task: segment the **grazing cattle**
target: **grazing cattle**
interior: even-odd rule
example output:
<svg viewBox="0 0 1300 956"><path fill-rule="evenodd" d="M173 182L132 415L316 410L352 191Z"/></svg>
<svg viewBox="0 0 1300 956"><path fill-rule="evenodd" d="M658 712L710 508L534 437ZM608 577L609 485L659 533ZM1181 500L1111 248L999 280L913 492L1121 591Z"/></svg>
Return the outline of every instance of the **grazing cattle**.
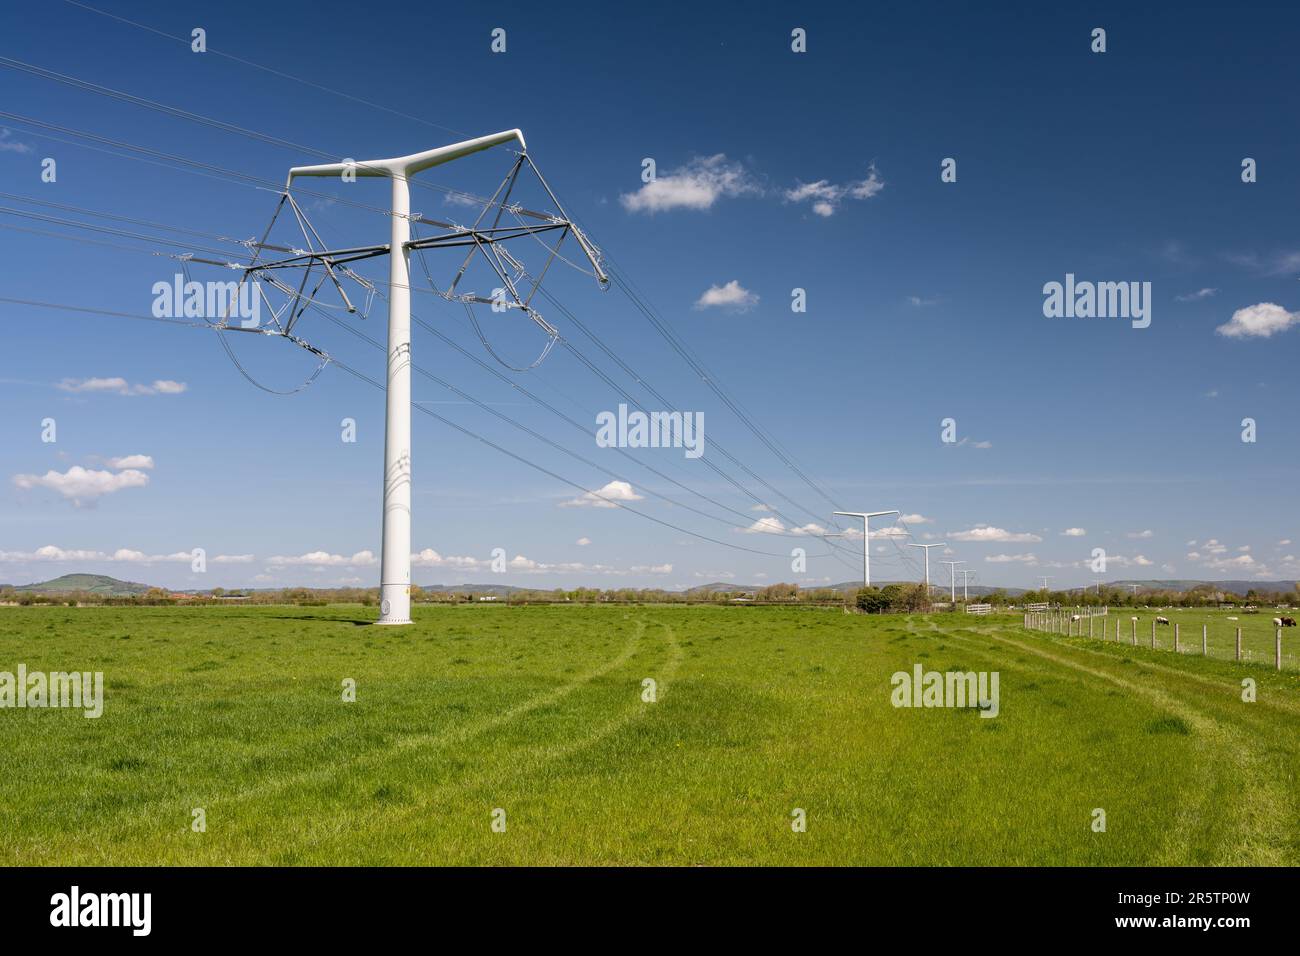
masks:
<svg viewBox="0 0 1300 956"><path fill-rule="evenodd" d="M1073 621L1077 621L1082 620L1081 615L1075 614L1076 615L1072 615L1071 620Z"/></svg>
<svg viewBox="0 0 1300 956"><path fill-rule="evenodd" d="M1283 618L1273 618L1273 623L1274 627L1279 628L1283 626Z"/></svg>
<svg viewBox="0 0 1300 956"><path fill-rule="evenodd" d="M1169 619L1159 615L1156 619L1156 623L1160 625L1169 625L1170 623Z"/></svg>
<svg viewBox="0 0 1300 956"><path fill-rule="evenodd" d="M1286 617L1281 618L1283 628L1284 627L1293 627L1297 626L1296 620L1294 618Z"/></svg>

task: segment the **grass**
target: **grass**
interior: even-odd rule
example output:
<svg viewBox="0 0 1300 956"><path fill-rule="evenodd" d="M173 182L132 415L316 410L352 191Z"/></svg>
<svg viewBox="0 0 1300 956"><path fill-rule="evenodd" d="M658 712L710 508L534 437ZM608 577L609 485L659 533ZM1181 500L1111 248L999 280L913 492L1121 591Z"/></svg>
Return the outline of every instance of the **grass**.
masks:
<svg viewBox="0 0 1300 956"><path fill-rule="evenodd" d="M0 608L0 670L101 670L106 677L105 715L95 721L69 710L0 710L0 862L11 864L830 864L1295 865L1300 859L1300 684L1295 673L1083 638L1066 639L1021 629L1019 618L861 616L798 608L626 607L420 607L411 628L364 627L374 612L342 606L323 608ZM893 708L889 676L918 663L928 670L999 671L1001 714L985 720L974 710ZM1241 701L1241 679L1258 682L1258 702ZM793 809L806 810L807 832L791 830ZM356 680L357 702L342 701L343 679ZM657 701L642 701L644 678L657 681ZM195 807L206 812L206 833L190 829ZM1091 830L1095 807L1106 811L1106 833ZM506 832L491 829L495 808L506 810Z"/></svg>

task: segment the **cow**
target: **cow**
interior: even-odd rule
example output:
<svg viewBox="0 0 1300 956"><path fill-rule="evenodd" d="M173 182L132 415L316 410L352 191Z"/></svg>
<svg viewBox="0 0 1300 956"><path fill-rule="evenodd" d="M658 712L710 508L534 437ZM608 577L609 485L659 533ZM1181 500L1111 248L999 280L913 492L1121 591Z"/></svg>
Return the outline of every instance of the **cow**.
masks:
<svg viewBox="0 0 1300 956"><path fill-rule="evenodd" d="M1285 625L1283 625L1283 619L1275 617L1272 622L1275 628L1280 628Z"/></svg>
<svg viewBox="0 0 1300 956"><path fill-rule="evenodd" d="M1158 616L1155 620L1157 624L1162 625L1169 625L1170 622L1168 618L1162 616Z"/></svg>
<svg viewBox="0 0 1300 956"><path fill-rule="evenodd" d="M1072 622L1073 621L1078 621L1082 619L1081 615L1075 614L1071 617Z"/></svg>
<svg viewBox="0 0 1300 956"><path fill-rule="evenodd" d="M1283 627L1293 627L1297 626L1296 620L1294 618L1286 617L1281 618Z"/></svg>

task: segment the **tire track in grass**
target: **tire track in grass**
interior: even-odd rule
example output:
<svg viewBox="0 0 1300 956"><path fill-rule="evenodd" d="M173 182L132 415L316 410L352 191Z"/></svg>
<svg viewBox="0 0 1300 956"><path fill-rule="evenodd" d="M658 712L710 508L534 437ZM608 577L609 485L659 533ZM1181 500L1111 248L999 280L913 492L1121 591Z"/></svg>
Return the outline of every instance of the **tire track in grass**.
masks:
<svg viewBox="0 0 1300 956"><path fill-rule="evenodd" d="M1286 862L1281 849L1290 837L1277 807L1287 804L1293 796L1266 772L1256 737L1209 714L1181 698L995 632L998 626L963 628L970 636L942 630L943 637L970 642L977 636L989 638L1058 665L1113 684L1178 716L1194 728L1193 740L1203 759L1197 772L1206 781L1195 796L1195 806L1180 805L1178 826L1171 828L1163 858L1152 861L1152 865L1186 865L1192 858L1192 836L1211 815L1223 816L1229 808L1233 833L1214 850L1219 865L1280 865ZM1234 768L1238 799L1227 808L1211 804L1217 782L1229 767ZM1263 823L1262 830L1250 825ZM1084 650L1057 644L1072 650Z"/></svg>
<svg viewBox="0 0 1300 956"><path fill-rule="evenodd" d="M229 794L206 798L203 804L211 814L215 806L224 809L262 797L268 797L295 788L323 783L345 772L350 773L414 748L439 748L461 743L508 724L539 708L558 702L587 684L622 666L635 655L646 629L644 621L634 621L635 629L618 655L561 687L538 694L497 714L488 715L440 732L409 734L388 743L327 765L239 790ZM157 807L142 807L132 816L156 818Z"/></svg>
<svg viewBox="0 0 1300 956"><path fill-rule="evenodd" d="M1202 684L1231 693L1235 697L1240 694L1241 686L1239 682L1234 682L1195 673L1153 661L1140 660L1133 658L1129 662L1140 670L1150 670ZM1291 715L1300 716L1300 699L1284 696L1259 697L1255 703L1264 709L1278 710ZM1056 638L1054 643L1105 659L1115 660L1114 655L1106 651L1080 644L1070 643ZM1256 677L1255 668L1242 670L1241 677ZM1121 649L1135 646L1120 642L1105 642ZM1221 663L1235 663L1224 659L1210 656L1209 660ZM1277 674L1277 670L1269 670L1269 674ZM1146 650L1140 645L1136 645L1139 650ZM1201 656L1188 654L1189 658Z"/></svg>
<svg viewBox="0 0 1300 956"><path fill-rule="evenodd" d="M564 744L558 746L548 743L537 744L511 756L508 766L494 766L477 774L435 786L421 794L418 799L386 812L378 828L372 825L365 831L368 838L375 838L381 833L399 829L414 817L427 817L430 811L461 794L476 788L491 786L517 786L521 779L540 770L544 767L600 743L633 722L642 719L651 712L645 704L635 703L580 736L568 738ZM655 623L664 629L669 654L668 659L661 665L656 679L658 699L662 699L684 658L683 650L671 625L664 622Z"/></svg>

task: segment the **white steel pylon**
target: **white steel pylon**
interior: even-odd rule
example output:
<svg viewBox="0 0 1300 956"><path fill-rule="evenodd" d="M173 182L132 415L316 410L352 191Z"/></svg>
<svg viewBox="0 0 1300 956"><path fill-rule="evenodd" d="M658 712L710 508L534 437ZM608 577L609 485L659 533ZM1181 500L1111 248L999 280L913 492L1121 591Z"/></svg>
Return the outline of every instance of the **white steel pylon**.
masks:
<svg viewBox="0 0 1300 956"><path fill-rule="evenodd" d="M285 196L296 177L386 177L391 181L390 244L331 252L294 250L296 255L278 262L264 262L248 271L260 273L281 267L323 265L332 278L334 269L351 261L387 253L390 261L382 534L380 624L397 625L410 623L412 457L411 452L411 365L410 250L446 246L468 246L487 255L511 300L505 307L522 309L537 323L549 328L530 306L515 288L522 269L516 259L496 250L496 243L512 238L555 230L574 235L603 286L607 281L595 249L569 220L528 156L522 131L513 129L413 154L386 159L296 167L290 169ZM507 180L511 185L525 161L543 184L560 215L541 214L500 203L500 209L542 221L537 225L500 227L500 210L491 228L463 227L410 214L410 177L424 170L512 141L518 143L520 158ZM445 233L411 242L412 218L446 229ZM447 296L462 301L490 301L474 295ZM512 280L503 267L506 263L519 272Z"/></svg>
<svg viewBox="0 0 1300 956"><path fill-rule="evenodd" d="M870 587L870 563L869 559L870 549L870 543L869 522L870 518L900 513L896 510L884 511L867 513L840 511L833 512L835 515L862 518L864 527L864 548L863 557L864 587Z"/></svg>

